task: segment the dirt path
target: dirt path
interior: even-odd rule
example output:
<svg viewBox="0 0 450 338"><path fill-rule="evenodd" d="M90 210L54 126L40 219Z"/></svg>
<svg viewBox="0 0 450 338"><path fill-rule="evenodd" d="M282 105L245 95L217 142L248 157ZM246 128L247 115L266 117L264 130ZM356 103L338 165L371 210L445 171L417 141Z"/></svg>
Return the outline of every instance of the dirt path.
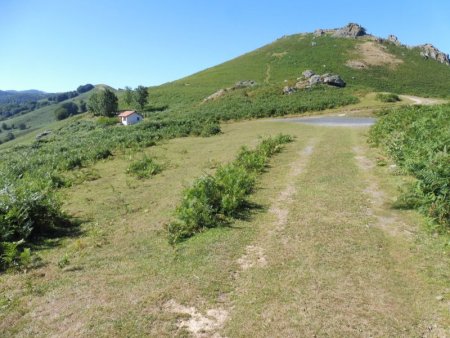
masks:
<svg viewBox="0 0 450 338"><path fill-rule="evenodd" d="M442 104L446 102L446 100L440 99L424 98L415 96L407 95L400 95L401 99L406 100L412 101L413 104L418 105L431 105Z"/></svg>

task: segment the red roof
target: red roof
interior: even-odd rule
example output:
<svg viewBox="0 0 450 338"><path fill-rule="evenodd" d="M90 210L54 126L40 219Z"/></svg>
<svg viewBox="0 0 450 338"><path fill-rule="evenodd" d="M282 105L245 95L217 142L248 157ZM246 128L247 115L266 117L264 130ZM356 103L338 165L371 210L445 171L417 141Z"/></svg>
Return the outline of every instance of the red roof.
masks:
<svg viewBox="0 0 450 338"><path fill-rule="evenodd" d="M135 111L125 111L121 113L117 116L122 117L127 117L138 112Z"/></svg>

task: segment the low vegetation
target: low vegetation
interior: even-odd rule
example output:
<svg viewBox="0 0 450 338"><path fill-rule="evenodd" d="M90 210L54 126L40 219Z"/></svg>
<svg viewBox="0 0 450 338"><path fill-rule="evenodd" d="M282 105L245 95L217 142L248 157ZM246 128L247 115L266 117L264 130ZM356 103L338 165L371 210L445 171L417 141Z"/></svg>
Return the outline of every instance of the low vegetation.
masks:
<svg viewBox="0 0 450 338"><path fill-rule="evenodd" d="M154 159L144 156L142 159L132 162L126 171L139 179L148 178L157 174L162 171L162 166L155 161Z"/></svg>
<svg viewBox="0 0 450 338"><path fill-rule="evenodd" d="M246 205L246 197L253 191L257 177L265 168L270 157L281 150L284 144L292 141L292 136L280 134L276 137L264 139L253 151L243 147L235 161L226 165L219 167L214 175L205 175L196 180L190 187L185 190L182 201L176 212L176 220L168 225L169 243L174 244L190 237L197 233L209 228L221 226L231 217L237 217Z"/></svg>
<svg viewBox="0 0 450 338"><path fill-rule="evenodd" d="M376 99L379 101L384 102L397 102L401 101L400 97L396 94L390 93L379 93L376 95Z"/></svg>
<svg viewBox="0 0 450 338"><path fill-rule="evenodd" d="M448 148L450 144L450 104L441 106L429 107L425 106L400 108L389 112L384 112L382 116L371 130L370 135L370 140L373 144L383 147L399 166L418 179L410 188L399 201L399 206L414 207L419 209L441 225L441 230L449 231L450 225L450 154Z"/></svg>
<svg viewBox="0 0 450 338"><path fill-rule="evenodd" d="M26 241L17 252L19 257L28 242L37 236L44 237L56 228L67 225L67 218L61 211L61 202L57 193L58 188L79 182L77 175L71 175L76 170L91 165L97 161L111 157L114 151L129 149L133 150L154 145L160 140L191 135L208 136L221 131L216 121L201 119L166 119L144 122L132 127L110 126L84 120L74 122L60 129L52 134L29 145L16 147L0 153L0 207L0 255L3 268L7 266L12 258L4 259L5 249L13 242ZM145 160L141 163L132 164L131 171L139 177L155 174L162 168L151 160Z"/></svg>

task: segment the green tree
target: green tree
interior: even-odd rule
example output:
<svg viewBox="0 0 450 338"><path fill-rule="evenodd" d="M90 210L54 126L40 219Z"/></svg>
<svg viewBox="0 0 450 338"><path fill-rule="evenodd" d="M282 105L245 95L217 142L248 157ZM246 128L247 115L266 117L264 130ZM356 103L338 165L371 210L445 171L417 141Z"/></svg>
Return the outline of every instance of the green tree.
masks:
<svg viewBox="0 0 450 338"><path fill-rule="evenodd" d="M98 91L91 94L91 95L88 102L88 110L95 115L100 115L100 102L99 104L100 99Z"/></svg>
<svg viewBox="0 0 450 338"><path fill-rule="evenodd" d="M133 93L132 89L128 86L126 86L125 89L124 98L123 96L124 102L127 106L128 107L130 107L133 102Z"/></svg>
<svg viewBox="0 0 450 338"><path fill-rule="evenodd" d="M88 105L89 109L94 115L99 116L103 116L112 117L116 114L118 107L118 98L110 89L106 89L97 93L93 93L90 98Z"/></svg>
<svg viewBox="0 0 450 338"><path fill-rule="evenodd" d="M67 110L63 106L59 107L54 111L55 116L57 120L62 120L68 118L70 115Z"/></svg>
<svg viewBox="0 0 450 338"><path fill-rule="evenodd" d="M147 88L141 85L135 89L135 98L137 103L141 109L141 111L148 102L148 92Z"/></svg>
<svg viewBox="0 0 450 338"><path fill-rule="evenodd" d="M5 130L9 130L9 129L8 125L4 122L2 124L2 129Z"/></svg>
<svg viewBox="0 0 450 338"><path fill-rule="evenodd" d="M87 105L85 101L83 100L81 100L79 106L79 112L82 113L87 112Z"/></svg>
<svg viewBox="0 0 450 338"><path fill-rule="evenodd" d="M54 113L57 120L62 120L74 115L78 114L78 105L72 102L66 102L56 109Z"/></svg>
<svg viewBox="0 0 450 338"><path fill-rule="evenodd" d="M8 133L5 138L5 141L9 141L15 139L15 136L12 132L8 132Z"/></svg>

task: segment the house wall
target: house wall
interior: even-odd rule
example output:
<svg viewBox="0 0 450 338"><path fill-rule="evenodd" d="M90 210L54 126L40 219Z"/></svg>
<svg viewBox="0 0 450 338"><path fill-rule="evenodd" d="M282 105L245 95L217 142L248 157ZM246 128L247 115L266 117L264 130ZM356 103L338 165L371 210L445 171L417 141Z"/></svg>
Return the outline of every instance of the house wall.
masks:
<svg viewBox="0 0 450 338"><path fill-rule="evenodd" d="M139 122L142 121L142 117L141 116L137 114L134 114L122 119L122 123L125 125L131 125Z"/></svg>

